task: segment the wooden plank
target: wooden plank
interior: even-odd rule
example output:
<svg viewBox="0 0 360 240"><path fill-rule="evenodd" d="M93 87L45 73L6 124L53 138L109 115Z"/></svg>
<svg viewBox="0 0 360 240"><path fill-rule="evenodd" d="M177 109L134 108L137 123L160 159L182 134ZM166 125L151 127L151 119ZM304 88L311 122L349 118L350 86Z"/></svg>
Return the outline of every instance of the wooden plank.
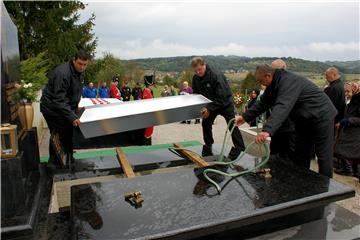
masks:
<svg viewBox="0 0 360 240"><path fill-rule="evenodd" d="M116 147L117 157L119 162L123 170L125 175L130 178L131 177L135 177L135 175L131 166L125 154L121 148L119 146L117 149Z"/></svg>
<svg viewBox="0 0 360 240"><path fill-rule="evenodd" d="M180 149L182 150L176 150L180 155L187 159L192 161L197 165L201 167L205 167L210 166L209 163L208 163L199 156L193 153L192 152L185 149ZM180 144L175 143L174 146L174 147L179 148L185 148Z"/></svg>

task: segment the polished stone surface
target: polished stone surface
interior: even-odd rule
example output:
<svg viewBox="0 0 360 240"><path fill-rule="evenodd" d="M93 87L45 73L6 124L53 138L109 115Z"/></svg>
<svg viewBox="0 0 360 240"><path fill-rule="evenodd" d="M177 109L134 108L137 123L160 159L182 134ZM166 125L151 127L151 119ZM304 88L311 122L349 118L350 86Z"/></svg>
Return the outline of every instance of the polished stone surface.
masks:
<svg viewBox="0 0 360 240"><path fill-rule="evenodd" d="M215 189L202 180L201 170L190 169L173 172L156 174L128 179L122 179L112 182L89 184L72 187L72 212L75 224L73 230L79 239L155 239L164 237L173 238L192 238L236 228L309 209L324 206L331 202L354 196L354 191L350 188L306 169L299 169L290 163L273 160L268 165L272 170L272 177L269 181L253 173L233 180L221 178L216 178L224 188L221 194L217 194ZM144 201L141 208L135 208L124 200L124 194L135 191L141 191ZM248 167L254 164L252 157L247 156L241 160L242 167Z"/></svg>
<svg viewBox="0 0 360 240"><path fill-rule="evenodd" d="M36 217L38 209L39 200L41 196L41 188L42 176L39 170L39 151L37 143L37 133L36 128L33 128L25 132L23 136L19 140L19 152L17 157L8 159L1 159L1 208L2 212L1 219L1 237L4 239L12 238L22 236L31 236L31 235L36 227Z"/></svg>
<svg viewBox="0 0 360 240"><path fill-rule="evenodd" d="M360 216L353 213L346 209L335 204L331 204L325 208L324 218L314 221L307 223L271 233L249 239L250 240L285 240L308 239L324 240L327 239L360 239ZM222 238L224 240L227 238Z"/></svg>
<svg viewBox="0 0 360 240"><path fill-rule="evenodd" d="M75 170L72 174L65 170L59 171L54 177L54 182L60 181L83 178L118 174L122 174L123 172L116 156L101 156L97 157L82 159L77 159L75 162ZM192 162L184 159L182 157L175 154L168 149L160 149L160 150L138 153L126 154L129 161L135 172L142 171L179 166L183 165L192 164ZM194 146L187 147L187 149L191 150L201 155L202 145ZM214 154L218 154L220 146L215 144L214 149ZM215 156L203 158L207 161L213 161L217 157Z"/></svg>

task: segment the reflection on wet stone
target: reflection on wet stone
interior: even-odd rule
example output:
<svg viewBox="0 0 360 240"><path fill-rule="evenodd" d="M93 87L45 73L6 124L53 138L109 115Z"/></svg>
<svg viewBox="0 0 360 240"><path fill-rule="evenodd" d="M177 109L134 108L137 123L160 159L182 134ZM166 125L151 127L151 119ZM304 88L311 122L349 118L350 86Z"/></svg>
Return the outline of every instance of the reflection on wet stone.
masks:
<svg viewBox="0 0 360 240"><path fill-rule="evenodd" d="M286 214L286 209L317 200L327 205L326 198L330 203L332 198L341 199L352 193L351 189L308 170L295 169L290 163L269 161L268 165L272 170L272 177L269 182L257 174L253 173L234 179L221 176L212 176L223 188L222 194L217 194L217 190L202 178L203 168L179 170L175 172L160 173L128 179L122 179L112 182L104 182L99 185L92 184L72 187L72 211L77 237L86 236L92 239L117 239L140 238L155 239L167 236L180 236L186 231L203 229L201 235L206 233L206 226L226 226L227 221L239 222L239 227L250 219L255 222L265 220L261 215L273 211L282 211ZM140 191L144 200L141 208L136 209L124 200L125 193ZM223 169L230 172L251 167L254 163L252 156L245 156L238 167ZM102 227L96 229L89 223L89 219L93 219L97 225L102 218ZM219 227L218 231L225 231Z"/></svg>

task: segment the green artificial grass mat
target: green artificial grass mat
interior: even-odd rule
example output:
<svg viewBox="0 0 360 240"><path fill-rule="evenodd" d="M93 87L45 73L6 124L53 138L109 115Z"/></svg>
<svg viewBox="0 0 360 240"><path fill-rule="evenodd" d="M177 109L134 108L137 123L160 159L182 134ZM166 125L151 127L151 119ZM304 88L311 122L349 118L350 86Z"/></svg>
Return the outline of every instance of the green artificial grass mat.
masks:
<svg viewBox="0 0 360 240"><path fill-rule="evenodd" d="M77 159L82 159L98 157L103 156L116 156L116 152L115 148L111 149L102 149L96 150L92 149L88 151L83 151L74 153L74 158ZM136 146L122 147L123 150L125 154L137 153L141 153L154 151L171 147L174 145L172 144L157 144L159 145L141 146ZM202 144L198 141L184 141L186 142L181 142L179 143L185 147L197 146ZM40 156L40 162L45 164L48 160L48 155L44 156Z"/></svg>

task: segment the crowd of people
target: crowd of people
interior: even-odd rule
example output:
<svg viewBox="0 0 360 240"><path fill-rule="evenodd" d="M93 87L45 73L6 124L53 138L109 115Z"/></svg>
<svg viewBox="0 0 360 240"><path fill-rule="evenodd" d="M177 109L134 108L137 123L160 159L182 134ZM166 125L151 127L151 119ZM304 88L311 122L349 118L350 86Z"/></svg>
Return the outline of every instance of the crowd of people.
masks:
<svg viewBox="0 0 360 240"><path fill-rule="evenodd" d="M188 82L183 82L178 95L200 94L213 101L200 110L204 143L202 152L202 156L212 155L212 146L214 142L212 128L215 118L219 115L223 116L231 129L234 123L239 126L246 122L253 126L257 125L256 118L265 114L267 119L263 122L262 130L256 137L256 143L262 143L271 136L270 150L272 155L278 155L282 158L289 159L300 167L309 168L311 159L316 155L319 167L319 173L329 177L333 176L333 169L336 173L360 177L360 82L353 81L344 83L341 79L341 74L337 68L331 67L325 71L325 77L329 85L323 90L305 77L287 70L285 62L280 59L276 60L270 65L262 64L257 67L255 73L256 80L262 85L261 90L254 89L250 94L250 99L245 112L236 118L232 92L224 74L208 64L200 57L194 57L190 63L194 73L191 87ZM92 98L98 97L105 98L110 97L129 102L131 95L134 100L153 98L154 76L144 76L145 90L138 82L132 90L125 81L123 85L119 90L119 78L115 76L112 80L112 84L109 89L105 83L95 88L93 83L89 83L87 87L83 88L84 73L90 57L84 51L79 51L72 60L57 67L49 76L49 81L43 92L40 107L51 133L51 145L61 142L68 157L67 162L72 160L72 128L81 125L77 113L81 96ZM241 133L237 127L231 134L233 145L226 159L235 160L245 148ZM161 97L166 97L176 95L175 87L164 86ZM153 127L144 129L145 144L151 144L151 136L153 132ZM54 146L50 146L50 162L60 158ZM235 118L235 123L229 122Z"/></svg>
<svg viewBox="0 0 360 240"><path fill-rule="evenodd" d="M128 82L124 81L123 85L120 89L119 86L119 81L120 83L119 77L115 76L114 76L112 80L112 84L110 88L107 87L107 83L103 82L100 87L100 81L97 88L95 87L93 82L89 82L89 84L85 87L83 89L82 93L82 97L87 98L115 98L124 101L130 101L131 97L132 96L134 100L137 100L142 99L143 91L139 82L138 81L133 89L132 89L128 86Z"/></svg>

